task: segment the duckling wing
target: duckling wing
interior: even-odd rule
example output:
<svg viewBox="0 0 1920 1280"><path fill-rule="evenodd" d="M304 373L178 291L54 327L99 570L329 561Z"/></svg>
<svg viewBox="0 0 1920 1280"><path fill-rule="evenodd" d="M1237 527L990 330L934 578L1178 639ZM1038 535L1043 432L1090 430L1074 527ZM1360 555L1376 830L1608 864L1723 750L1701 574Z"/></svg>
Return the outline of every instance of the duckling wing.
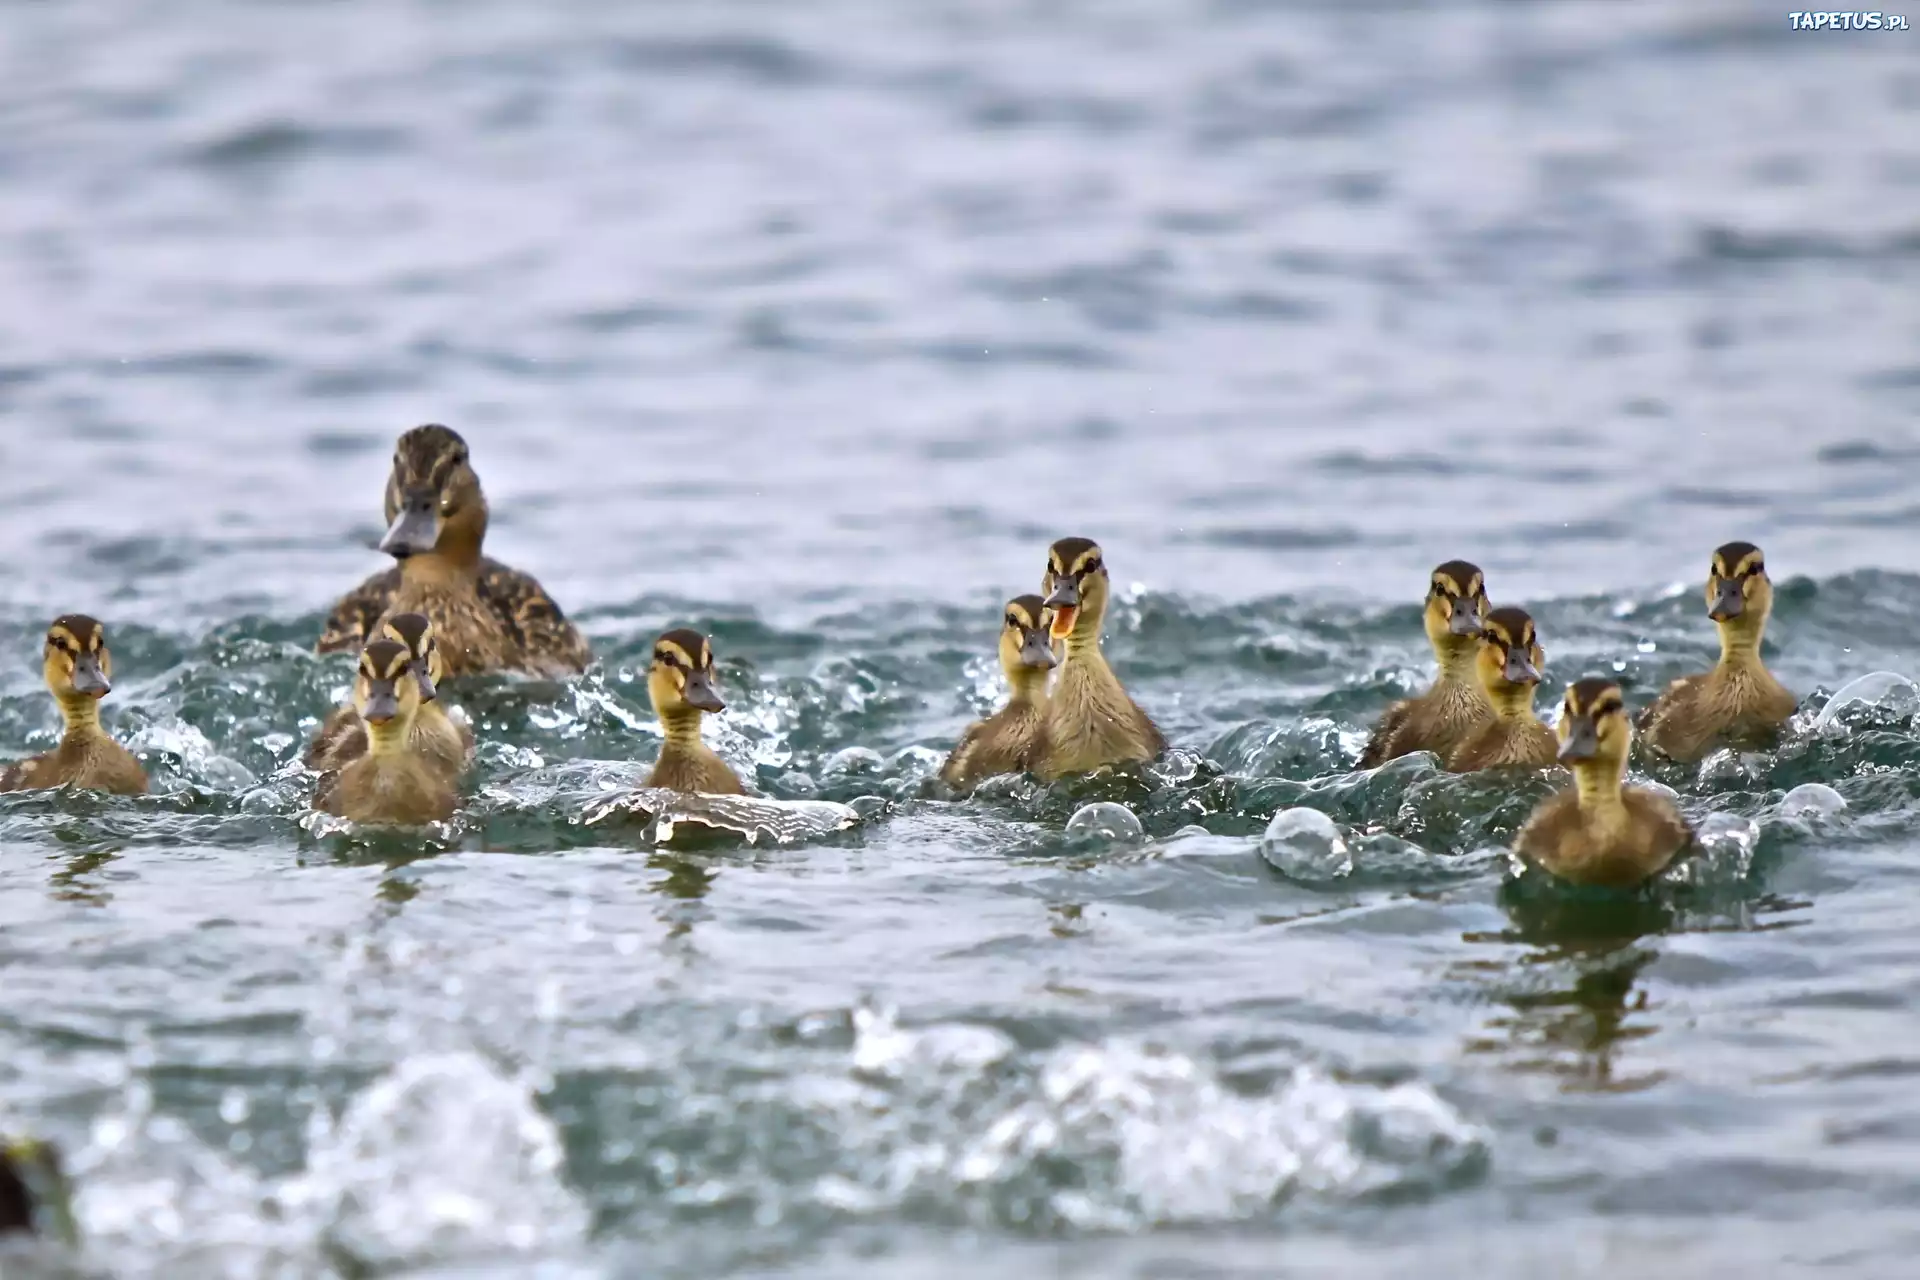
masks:
<svg viewBox="0 0 1920 1280"><path fill-rule="evenodd" d="M43 757L35 757L14 763L0 770L0 792L7 792L30 789L35 785L33 781Z"/></svg>
<svg viewBox="0 0 1920 1280"><path fill-rule="evenodd" d="M480 597L497 616L518 645L526 665L548 674L579 673L592 661L591 649L557 604L535 578L487 558L482 561L477 587Z"/></svg>
<svg viewBox="0 0 1920 1280"><path fill-rule="evenodd" d="M364 725L352 706L341 706L330 713L317 732L304 759L307 767L324 772L337 769L366 753L367 741Z"/></svg>
<svg viewBox="0 0 1920 1280"><path fill-rule="evenodd" d="M1513 847L1516 852L1551 871L1558 872L1563 864L1562 845L1570 834L1578 834L1579 816L1577 793L1570 789L1555 794L1540 803L1515 837Z"/></svg>
<svg viewBox="0 0 1920 1280"><path fill-rule="evenodd" d="M1391 704L1383 714L1360 757L1358 767L1364 769L1375 768L1394 757L1394 740L1415 710L1415 700L1409 699Z"/></svg>
<svg viewBox="0 0 1920 1280"><path fill-rule="evenodd" d="M345 651L357 653L389 606L401 583L400 569L396 566L368 579L337 603L327 620L315 650L321 653Z"/></svg>
<svg viewBox="0 0 1920 1280"><path fill-rule="evenodd" d="M1624 790L1623 799L1648 849L1651 861L1656 861L1649 874L1657 873L1678 853L1694 842L1694 832L1681 813L1665 796L1646 788L1629 787Z"/></svg>
<svg viewBox="0 0 1920 1280"><path fill-rule="evenodd" d="M965 789L972 781L970 768L971 760L989 726L990 721L977 721L968 727L942 767L940 777L943 783L957 790Z"/></svg>

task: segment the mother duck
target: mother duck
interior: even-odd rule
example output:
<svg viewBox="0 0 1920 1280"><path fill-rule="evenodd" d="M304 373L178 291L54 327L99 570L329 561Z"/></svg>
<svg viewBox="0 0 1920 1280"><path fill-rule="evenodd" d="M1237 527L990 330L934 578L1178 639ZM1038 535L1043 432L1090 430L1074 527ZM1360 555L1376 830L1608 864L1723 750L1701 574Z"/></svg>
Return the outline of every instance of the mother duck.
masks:
<svg viewBox="0 0 1920 1280"><path fill-rule="evenodd" d="M334 606L317 646L319 652L358 652L389 615L424 613L431 621L448 677L503 671L557 677L584 671L592 656L587 643L536 579L480 554L488 522L488 506L463 437L443 425L423 425L400 436L385 494L385 513L389 527L379 546L398 563L363 583Z"/></svg>

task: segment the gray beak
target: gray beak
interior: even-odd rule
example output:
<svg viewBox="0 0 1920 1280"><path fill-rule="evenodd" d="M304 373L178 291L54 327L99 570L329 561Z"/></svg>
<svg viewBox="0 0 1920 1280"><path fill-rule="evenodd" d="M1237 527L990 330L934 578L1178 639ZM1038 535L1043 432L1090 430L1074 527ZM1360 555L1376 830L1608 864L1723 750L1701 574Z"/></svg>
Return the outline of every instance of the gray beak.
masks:
<svg viewBox="0 0 1920 1280"><path fill-rule="evenodd" d="M1719 588L1709 610L1709 617L1717 622L1740 617L1744 611L1744 596L1740 579L1726 578L1720 580Z"/></svg>
<svg viewBox="0 0 1920 1280"><path fill-rule="evenodd" d="M1049 608L1078 607L1081 601L1079 587L1077 581L1069 575L1058 578L1053 589L1044 602Z"/></svg>
<svg viewBox="0 0 1920 1280"><path fill-rule="evenodd" d="M413 555L430 553L436 545L438 534L434 503L430 500L424 502L410 499L402 508L379 545L380 550L401 560Z"/></svg>
<svg viewBox="0 0 1920 1280"><path fill-rule="evenodd" d="M1557 754L1560 761L1573 761L1591 759L1597 754L1598 744L1596 727L1591 719L1581 718L1572 721Z"/></svg>
<svg viewBox="0 0 1920 1280"><path fill-rule="evenodd" d="M75 659L72 681L75 692L102 698L110 691L110 684L101 670L97 658L93 655L82 655Z"/></svg>
<svg viewBox="0 0 1920 1280"><path fill-rule="evenodd" d="M1474 600L1460 599L1454 601L1449 621L1449 631L1455 636L1477 636L1482 630L1477 605Z"/></svg>
<svg viewBox="0 0 1920 1280"><path fill-rule="evenodd" d="M415 674L423 701L434 701L437 697L437 687L423 665L415 668Z"/></svg>
<svg viewBox="0 0 1920 1280"><path fill-rule="evenodd" d="M726 705L715 690L708 672L696 671L688 674L682 692L682 697L689 705L706 712L719 712L724 710Z"/></svg>
<svg viewBox="0 0 1920 1280"><path fill-rule="evenodd" d="M393 719L398 715L398 696L392 681L371 683L366 705L362 713L363 718L370 723L384 723Z"/></svg>
<svg viewBox="0 0 1920 1280"><path fill-rule="evenodd" d="M1532 664L1529 655L1517 649L1508 649L1504 672L1504 677L1507 682L1514 684L1537 683L1540 679L1540 673Z"/></svg>
<svg viewBox="0 0 1920 1280"><path fill-rule="evenodd" d="M1020 662L1027 667L1046 669L1056 666L1058 661L1052 649L1048 632L1045 628L1024 631L1019 656Z"/></svg>

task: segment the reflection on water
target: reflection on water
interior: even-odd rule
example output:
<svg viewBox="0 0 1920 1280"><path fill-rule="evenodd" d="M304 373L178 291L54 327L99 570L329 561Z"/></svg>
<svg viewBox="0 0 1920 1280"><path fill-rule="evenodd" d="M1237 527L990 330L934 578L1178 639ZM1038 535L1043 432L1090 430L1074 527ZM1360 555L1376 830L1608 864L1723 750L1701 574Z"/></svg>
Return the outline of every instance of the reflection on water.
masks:
<svg viewBox="0 0 1920 1280"><path fill-rule="evenodd" d="M1647 992L1635 985L1641 973L1659 954L1648 946L1591 943L1529 951L1515 962L1529 988L1497 995L1512 1011L1489 1019L1485 1033L1468 1039L1469 1052L1499 1054L1513 1070L1557 1075L1566 1091L1627 1092L1649 1088L1665 1078L1665 1070L1635 1071L1616 1062L1628 1045L1654 1035L1659 1028L1651 1018Z"/></svg>
<svg viewBox="0 0 1920 1280"><path fill-rule="evenodd" d="M53 897L66 902L97 907L107 905L112 898L104 883L106 877L94 878L94 873L113 862L123 850L119 847L89 851L71 856L48 879L54 887Z"/></svg>

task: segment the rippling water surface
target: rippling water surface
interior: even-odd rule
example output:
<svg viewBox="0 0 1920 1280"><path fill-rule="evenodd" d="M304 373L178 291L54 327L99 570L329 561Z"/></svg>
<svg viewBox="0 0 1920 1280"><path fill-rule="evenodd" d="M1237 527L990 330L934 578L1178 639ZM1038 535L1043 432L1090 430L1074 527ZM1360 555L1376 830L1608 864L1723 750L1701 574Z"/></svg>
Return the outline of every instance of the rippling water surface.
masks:
<svg viewBox="0 0 1920 1280"><path fill-rule="evenodd" d="M0 798L0 1117L68 1148L91 1268L118 1275L1304 1276L1891 1273L1914 1252L1920 1056L1920 708L1897 682L1828 709L1831 693L1871 670L1915 673L1920 377L1920 36L1800 34L1751 5L1191 3L135 5L8 5L0 50L0 756L45 749L56 724L34 668L47 618L80 608L108 621L118 662L108 718L155 776L147 799L48 794ZM1543 709L1573 677L1610 670L1637 700L1712 654L1696 586L1713 545L1759 540L1781 587L1769 654L1803 711L1781 748L1657 772L1716 838L1693 877L1623 905L1512 883L1500 849L1548 781L1445 777L1422 757L1353 773L1366 725L1426 674L1416 602L1436 559L1475 558L1500 601L1533 605L1551 662ZM480 725L481 762L457 827L431 836L310 835L301 745L351 673L307 652L330 601L369 572L392 437L429 419L465 432L495 508L490 551L539 575L592 636L601 662L567 685L478 681L454 692ZM1000 600L1035 587L1051 537L1098 536L1121 588L1108 647L1176 750L1142 773L936 799L925 783L962 726L998 696L990 653ZM576 818L643 771L657 744L642 681L651 636L677 622L712 630L731 707L709 736L769 794L855 803L862 826L808 848L658 850ZM1262 857L1266 821L1301 804L1343 824L1346 860ZM1089 801L1125 803L1146 829L1132 844L1066 830ZM1849 806L1825 817L1785 801L1801 782L1831 783Z"/></svg>

